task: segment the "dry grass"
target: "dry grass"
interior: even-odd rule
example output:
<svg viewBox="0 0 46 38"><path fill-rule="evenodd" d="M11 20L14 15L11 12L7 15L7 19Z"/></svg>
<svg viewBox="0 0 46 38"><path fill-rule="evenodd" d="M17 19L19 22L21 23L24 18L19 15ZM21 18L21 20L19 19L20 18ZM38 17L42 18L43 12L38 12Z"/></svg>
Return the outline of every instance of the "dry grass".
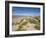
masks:
<svg viewBox="0 0 46 38"><path fill-rule="evenodd" d="M40 16L13 16L12 19L12 27L13 29L11 30L16 31L21 31L34 30L40 30Z"/></svg>

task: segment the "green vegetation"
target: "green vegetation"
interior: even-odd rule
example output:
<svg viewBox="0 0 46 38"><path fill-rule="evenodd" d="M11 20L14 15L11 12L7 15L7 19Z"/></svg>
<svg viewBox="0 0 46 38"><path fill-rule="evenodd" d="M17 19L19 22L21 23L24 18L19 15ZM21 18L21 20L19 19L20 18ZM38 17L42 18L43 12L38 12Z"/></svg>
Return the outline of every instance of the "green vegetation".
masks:
<svg viewBox="0 0 46 38"><path fill-rule="evenodd" d="M38 30L40 30L40 25L35 25L35 28Z"/></svg>

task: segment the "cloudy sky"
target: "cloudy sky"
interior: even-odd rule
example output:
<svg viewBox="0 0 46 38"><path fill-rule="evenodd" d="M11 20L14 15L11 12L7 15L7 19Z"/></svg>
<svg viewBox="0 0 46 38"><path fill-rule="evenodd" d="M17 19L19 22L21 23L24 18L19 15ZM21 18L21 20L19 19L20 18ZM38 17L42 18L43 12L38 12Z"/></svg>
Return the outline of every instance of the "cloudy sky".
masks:
<svg viewBox="0 0 46 38"><path fill-rule="evenodd" d="M12 15L17 16L39 16L40 14L40 8L30 7L12 7Z"/></svg>

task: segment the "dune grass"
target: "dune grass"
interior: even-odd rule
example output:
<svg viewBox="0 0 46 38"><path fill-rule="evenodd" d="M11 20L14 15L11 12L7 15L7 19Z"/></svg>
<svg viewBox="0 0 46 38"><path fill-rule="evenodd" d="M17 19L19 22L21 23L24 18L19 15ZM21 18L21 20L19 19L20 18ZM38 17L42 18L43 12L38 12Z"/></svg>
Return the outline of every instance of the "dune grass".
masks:
<svg viewBox="0 0 46 38"><path fill-rule="evenodd" d="M31 18L31 15L28 19L28 17L26 17L20 20L22 21L18 22L20 23L15 23L15 27L17 24L19 25L19 28L15 31L26 31L26 29L22 29L24 25L25 26L28 22L31 23L35 24L34 28L37 28L35 29L40 30L40 16L36 16ZM39 21L36 21L37 19ZM34 20L35 18L36 20ZM33 19L32 20L32 18L33 18ZM27 21L24 21L25 20ZM13 22L13 24L14 24L14 23Z"/></svg>

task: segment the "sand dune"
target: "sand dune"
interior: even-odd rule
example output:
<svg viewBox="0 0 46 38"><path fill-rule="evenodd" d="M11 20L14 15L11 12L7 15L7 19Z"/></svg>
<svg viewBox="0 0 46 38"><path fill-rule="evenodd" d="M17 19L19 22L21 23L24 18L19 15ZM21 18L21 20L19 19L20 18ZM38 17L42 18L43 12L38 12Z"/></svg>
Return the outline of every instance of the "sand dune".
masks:
<svg viewBox="0 0 46 38"><path fill-rule="evenodd" d="M39 20L40 22L40 17L38 16L13 16L12 19L12 30L15 31L26 31L30 30L28 31L33 30L39 30L41 28L36 29L38 28L35 28L36 25L40 27L39 23L40 24ZM36 19L36 17L37 17L37 18Z"/></svg>

